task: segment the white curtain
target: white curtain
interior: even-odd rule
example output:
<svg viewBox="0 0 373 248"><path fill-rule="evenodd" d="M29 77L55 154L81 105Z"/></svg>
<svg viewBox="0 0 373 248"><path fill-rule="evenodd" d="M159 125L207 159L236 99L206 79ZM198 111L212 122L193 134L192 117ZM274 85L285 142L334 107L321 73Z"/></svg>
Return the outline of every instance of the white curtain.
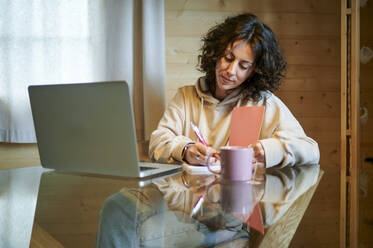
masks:
<svg viewBox="0 0 373 248"><path fill-rule="evenodd" d="M88 82L114 80L126 80L131 86L133 94L136 113L136 128L142 133L140 138L146 138L158 121L164 109L165 75L164 32L164 5L163 0L48 0L0 0L0 142L17 142L32 143L36 141L27 91L27 85L38 84ZM159 113L145 111L149 103L159 109Z"/></svg>

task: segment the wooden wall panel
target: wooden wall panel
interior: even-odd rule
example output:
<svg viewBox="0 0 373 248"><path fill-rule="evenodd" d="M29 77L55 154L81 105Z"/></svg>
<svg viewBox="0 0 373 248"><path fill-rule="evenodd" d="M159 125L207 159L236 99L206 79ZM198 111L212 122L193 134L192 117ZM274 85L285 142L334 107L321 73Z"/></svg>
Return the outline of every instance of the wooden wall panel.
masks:
<svg viewBox="0 0 373 248"><path fill-rule="evenodd" d="M303 92L281 91L277 93L277 94L296 116L303 117L303 116L308 117L310 116L315 117L326 117L324 118L333 117L339 117L340 113L338 108L340 100L340 92L318 92L316 95L315 92Z"/></svg>
<svg viewBox="0 0 373 248"><path fill-rule="evenodd" d="M251 1L243 0L203 0L205 1L197 0L191 0L187 1L183 0L166 0L166 10L176 10L180 11L184 10L207 11L214 11L241 12L244 10L250 11L254 13L261 12L283 12L306 13L321 13L328 14L332 13L336 14L339 10L335 8L335 2L331 1L315 0L306 0L292 1L290 5L277 0L249 0Z"/></svg>
<svg viewBox="0 0 373 248"><path fill-rule="evenodd" d="M360 152L361 162L359 183L360 185L359 212L359 242L362 247L370 247L373 242L373 192L373 163L365 162L365 158L373 158L373 89L373 60L371 60L366 64L360 64L360 102L361 106L367 108L369 115L368 121L360 126ZM373 49L373 31L371 27L373 20L373 4L370 0L366 6L360 9L360 47L366 46Z"/></svg>
<svg viewBox="0 0 373 248"><path fill-rule="evenodd" d="M288 63L286 77L277 94L290 109L300 122L308 135L318 141L321 153L321 165L325 173L323 178L311 204L303 219L292 243L292 247L337 247L339 243L339 199L340 125L340 4L338 0L327 1L317 0L285 0L281 1L273 0L188 0L165 0L166 50L166 103L172 98L180 86L194 84L197 78L202 74L196 70L197 58L199 52L201 35L207 32L210 27L230 15L246 11L254 13L275 32L279 40L281 49ZM323 218L314 218L319 215Z"/></svg>
<svg viewBox="0 0 373 248"><path fill-rule="evenodd" d="M334 28L339 24L340 20L333 17L336 15L328 14L296 13L283 13L264 12L255 14L268 25L271 29L277 33L281 33L282 36L307 36L311 35L318 36L330 36L330 35L338 37L338 29ZM192 11L186 10L182 11L166 10L165 16L167 21L172 19L172 25L166 26L168 34L165 35L176 36L193 37L198 36L206 32L208 28L232 14L236 14L239 12L229 12L199 11ZM189 28L193 25L193 29Z"/></svg>

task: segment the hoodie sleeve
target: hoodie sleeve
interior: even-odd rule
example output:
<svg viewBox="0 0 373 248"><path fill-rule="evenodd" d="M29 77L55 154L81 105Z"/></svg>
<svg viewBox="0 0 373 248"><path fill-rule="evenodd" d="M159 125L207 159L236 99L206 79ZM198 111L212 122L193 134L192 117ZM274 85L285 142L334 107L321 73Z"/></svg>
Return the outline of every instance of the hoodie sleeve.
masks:
<svg viewBox="0 0 373 248"><path fill-rule="evenodd" d="M151 134L149 146L149 155L152 160L163 163L173 163L182 162L182 151L185 145L189 143L194 142L189 138L183 135L183 131L185 128L185 96L183 93L183 89L179 89L176 95L170 102L163 116L160 121L156 130Z"/></svg>
<svg viewBox="0 0 373 248"><path fill-rule="evenodd" d="M263 125L264 132L271 134L260 140L265 152L266 162L266 168L278 165L281 167L289 166L293 166L296 164L318 164L320 156L318 145L314 140L309 137L307 137L303 129L299 123L282 101L273 95L267 100L265 117Z"/></svg>

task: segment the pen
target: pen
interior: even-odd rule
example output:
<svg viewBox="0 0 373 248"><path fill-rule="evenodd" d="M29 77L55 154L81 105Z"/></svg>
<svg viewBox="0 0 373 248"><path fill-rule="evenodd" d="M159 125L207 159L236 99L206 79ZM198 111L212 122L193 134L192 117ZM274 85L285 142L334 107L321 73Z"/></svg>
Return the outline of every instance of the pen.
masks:
<svg viewBox="0 0 373 248"><path fill-rule="evenodd" d="M198 199L193 207L192 212L191 210L190 217L191 217L196 214L201 207L204 200L205 195L201 195Z"/></svg>
<svg viewBox="0 0 373 248"><path fill-rule="evenodd" d="M206 146L207 146L207 144L205 140L199 130L197 126L192 122L191 121L191 125L194 132L198 138L201 143Z"/></svg>

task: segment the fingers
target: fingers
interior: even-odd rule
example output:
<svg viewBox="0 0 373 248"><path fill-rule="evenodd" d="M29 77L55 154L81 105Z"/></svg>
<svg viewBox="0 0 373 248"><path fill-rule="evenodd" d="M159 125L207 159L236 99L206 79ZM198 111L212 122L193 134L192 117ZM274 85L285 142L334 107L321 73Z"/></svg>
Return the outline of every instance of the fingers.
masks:
<svg viewBox="0 0 373 248"><path fill-rule="evenodd" d="M214 156L216 152L216 150L210 147L207 147L200 143L197 143L190 145L185 152L185 159L189 164L200 165L206 165L208 157Z"/></svg>
<svg viewBox="0 0 373 248"><path fill-rule="evenodd" d="M206 154L212 154L216 153L216 150L214 148L210 147L203 146L204 151L202 151Z"/></svg>
<svg viewBox="0 0 373 248"><path fill-rule="evenodd" d="M201 144L198 145L200 160L201 164L206 165L208 164L206 163L212 163L216 162L216 158L215 156L217 153L217 151L211 147L207 147Z"/></svg>
<svg viewBox="0 0 373 248"><path fill-rule="evenodd" d="M261 143L259 142L258 142L253 146L254 154L253 162L253 166L255 169L256 173L255 180L262 180L264 176L266 164L265 166L265 154L264 149Z"/></svg>
<svg viewBox="0 0 373 248"><path fill-rule="evenodd" d="M254 159L253 163L254 162L261 164L265 164L265 154L264 149L261 143L259 142L258 142L253 146L254 154Z"/></svg>

